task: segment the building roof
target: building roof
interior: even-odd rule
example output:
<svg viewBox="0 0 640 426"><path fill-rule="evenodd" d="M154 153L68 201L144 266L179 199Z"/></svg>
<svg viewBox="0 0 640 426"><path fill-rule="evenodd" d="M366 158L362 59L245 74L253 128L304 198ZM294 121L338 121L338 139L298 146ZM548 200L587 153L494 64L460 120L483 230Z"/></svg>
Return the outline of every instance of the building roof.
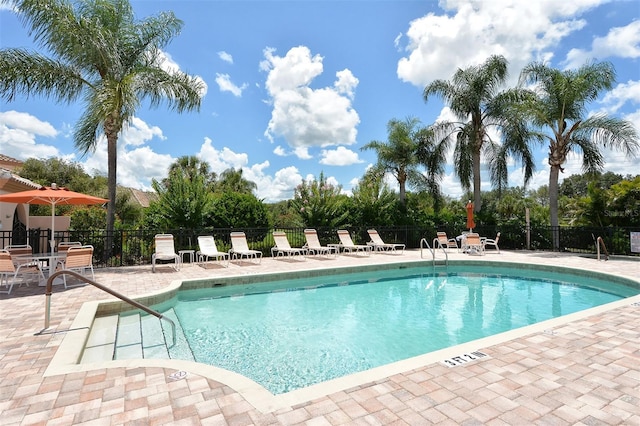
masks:
<svg viewBox="0 0 640 426"><path fill-rule="evenodd" d="M12 171L21 166L22 166L23 162L19 160L0 153L0 168L6 169L7 170Z"/></svg>
<svg viewBox="0 0 640 426"><path fill-rule="evenodd" d="M157 200L157 194L154 192L147 192L132 188L127 188L130 192L132 197L132 201L134 201L144 208L149 207L150 202Z"/></svg>
<svg viewBox="0 0 640 426"><path fill-rule="evenodd" d="M13 193L28 190L41 188L42 186L29 180L21 177L16 174L12 173L12 171L6 168L0 167L0 191L8 193Z"/></svg>

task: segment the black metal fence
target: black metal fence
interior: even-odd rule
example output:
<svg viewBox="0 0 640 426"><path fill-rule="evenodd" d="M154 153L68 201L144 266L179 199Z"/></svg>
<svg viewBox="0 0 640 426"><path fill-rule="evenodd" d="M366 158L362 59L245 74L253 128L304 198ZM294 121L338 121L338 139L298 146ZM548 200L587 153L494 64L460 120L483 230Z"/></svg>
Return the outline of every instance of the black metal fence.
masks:
<svg viewBox="0 0 640 426"><path fill-rule="evenodd" d="M72 231L56 232L55 241L77 241L94 246L95 266L125 266L149 264L154 250L154 235L160 233L171 233L174 237L176 250L198 250L197 236L202 235L213 235L220 251L228 251L230 247L230 233L241 229L203 229L145 230L120 230L114 231L110 256L106 256L105 247L107 236L104 231ZM596 253L596 239L601 236L610 255L640 256L640 253L631 253L630 232L640 232L640 228L593 228L559 227L560 250L579 253ZM502 226L498 228L491 226L478 226L474 231L489 238L495 238L500 231L499 245L501 249L553 251L552 227L534 227L529 230L529 238L527 238L527 229L523 226ZM462 230L444 225L431 228L409 227L394 227L376 228L383 240L390 243L405 243L408 249L420 247L420 242L424 237L430 244L438 231L445 231L450 238L459 235ZM48 251L51 234L50 230L33 229L25 232L0 231L0 248L12 244L22 244L29 243L35 253ZM269 256L274 243L271 233L274 229L258 228L243 229L251 248L262 251L265 256ZM277 228L287 233L290 244L294 247L305 245L304 228ZM339 243L336 229L318 228L317 233L322 244ZM355 244L364 244L369 240L366 227L353 227L348 229Z"/></svg>

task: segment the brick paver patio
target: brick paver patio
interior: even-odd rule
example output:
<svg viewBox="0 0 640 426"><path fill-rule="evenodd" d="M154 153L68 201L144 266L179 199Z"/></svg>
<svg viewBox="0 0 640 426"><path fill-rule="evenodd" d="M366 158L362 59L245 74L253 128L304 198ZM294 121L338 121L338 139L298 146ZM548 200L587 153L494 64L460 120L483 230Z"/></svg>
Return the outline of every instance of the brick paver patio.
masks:
<svg viewBox="0 0 640 426"><path fill-rule="evenodd" d="M43 287L16 287L11 295L0 295L0 425L73 424L110 425L128 424L151 425L171 424L248 425L338 425L347 424L380 425L462 424L511 425L640 425L640 295L576 320L561 322L549 329L525 333L505 341L480 348L488 357L451 369L438 362L429 362L402 372L390 371L388 376L305 400L301 398L272 410L254 407L241 392L231 386L192 371L183 378L173 379L170 375L176 371L169 360L166 367L111 367L99 364L87 370L44 377L44 373L65 336L64 332L36 335L43 327L45 298ZM305 261L287 261L265 258L260 265L232 264L228 269L187 265L179 272L163 266L153 275L150 266L97 270L95 280L131 297L163 289L173 280L222 275L246 274L307 268L311 269L402 260L421 260L419 251L408 251L404 255L340 256L336 259L312 258ZM578 256L554 253L504 252L488 254L474 259L558 265L611 273L640 281L640 261L614 260L603 262ZM69 329L83 302L111 297L92 287L86 286L69 289L55 288L51 308L52 331ZM451 252L450 259L465 259L465 255Z"/></svg>

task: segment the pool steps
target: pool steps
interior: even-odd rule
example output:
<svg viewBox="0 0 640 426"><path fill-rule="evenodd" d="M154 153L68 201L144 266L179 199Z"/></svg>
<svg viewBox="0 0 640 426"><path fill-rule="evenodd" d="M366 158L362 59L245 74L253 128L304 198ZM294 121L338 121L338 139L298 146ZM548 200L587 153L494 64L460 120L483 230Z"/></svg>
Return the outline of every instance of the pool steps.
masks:
<svg viewBox="0 0 640 426"><path fill-rule="evenodd" d="M188 360L195 360L180 329L177 336L177 343L174 347L168 348L164 338L170 339L169 332L165 338L160 320L152 316L136 314L123 316L113 315L95 318L80 362L84 364L119 359L139 359L143 358L162 359L174 358ZM163 314L177 322L177 317L172 309Z"/></svg>

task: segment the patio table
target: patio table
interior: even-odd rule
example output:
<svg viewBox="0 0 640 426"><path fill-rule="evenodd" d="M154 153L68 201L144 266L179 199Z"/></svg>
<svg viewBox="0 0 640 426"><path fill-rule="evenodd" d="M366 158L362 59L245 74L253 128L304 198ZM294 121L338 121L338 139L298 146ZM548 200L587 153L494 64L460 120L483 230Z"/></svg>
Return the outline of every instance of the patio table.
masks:
<svg viewBox="0 0 640 426"><path fill-rule="evenodd" d="M27 254L17 255L12 257L19 263L25 263L38 262L47 280L51 274L55 271L55 267L59 260L65 259L67 255L66 251L62 252ZM62 279L57 278L55 284L59 284L63 282ZM42 283L39 283L39 286L46 286L46 282Z"/></svg>

